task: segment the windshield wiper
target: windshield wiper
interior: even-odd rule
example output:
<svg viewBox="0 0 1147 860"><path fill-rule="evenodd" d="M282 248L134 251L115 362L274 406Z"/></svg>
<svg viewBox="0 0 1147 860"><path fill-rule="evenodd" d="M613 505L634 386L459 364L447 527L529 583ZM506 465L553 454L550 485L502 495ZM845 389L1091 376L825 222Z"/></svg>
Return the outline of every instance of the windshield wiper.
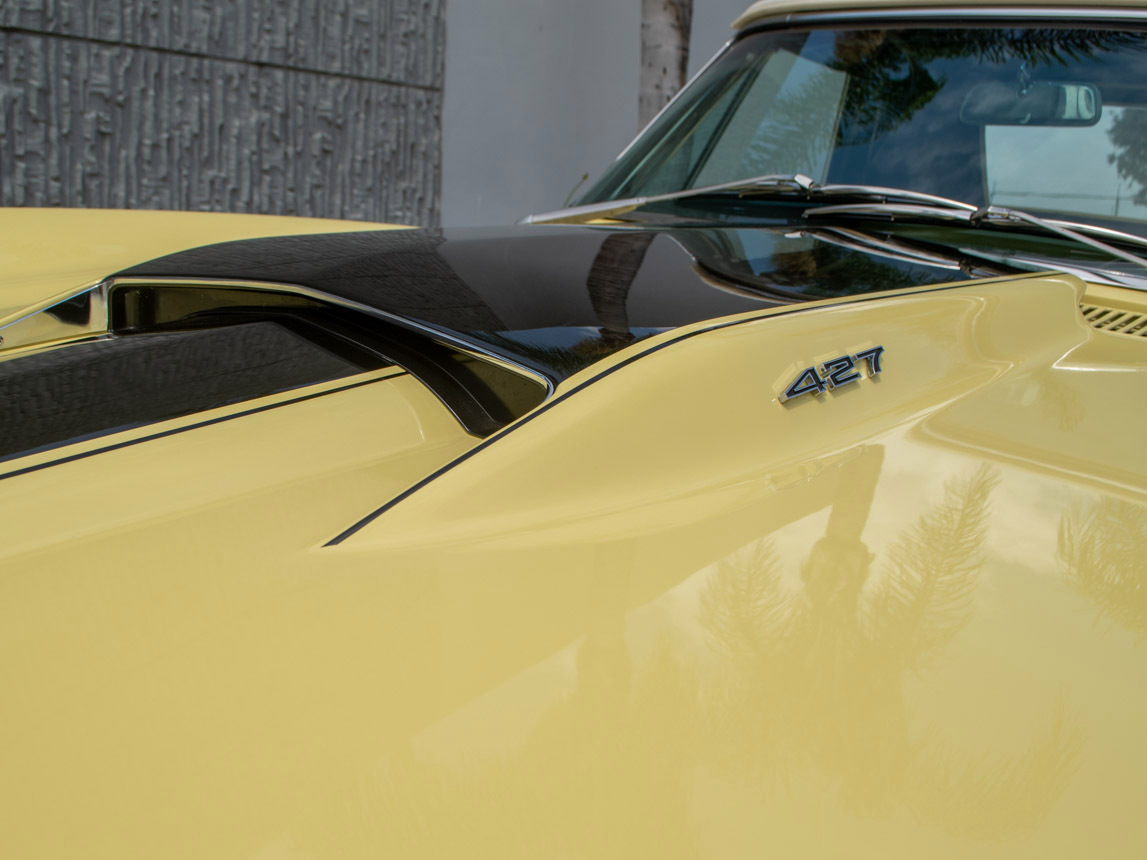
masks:
<svg viewBox="0 0 1147 860"><path fill-rule="evenodd" d="M790 197L807 200L837 197L853 198L881 204L893 201L899 201L961 212L976 212L976 207L959 201L915 191L878 186L846 184L820 184L802 174L769 174L749 179L688 189L664 194L630 198L572 207L526 216L517 223L523 224L562 223L583 223L597 219L614 218L649 205L715 195Z"/></svg>
<svg viewBox="0 0 1147 860"><path fill-rule="evenodd" d="M1082 223L1041 218L1020 210L994 206L977 207L961 201L906 189L852 184L821 184L802 174L769 174L750 179L683 190L664 194L630 198L567 208L528 216L520 220L520 224L574 224L617 217L649 205L693 198L728 194L744 197L764 196L813 200L835 197L860 199L865 202L815 207L804 211L803 218L833 216L884 216L893 219L952 222L977 227L991 224L1034 227L1147 269L1147 260L1092 237L1097 236L1147 248L1147 239L1124 232Z"/></svg>
<svg viewBox="0 0 1147 860"><path fill-rule="evenodd" d="M1138 246L1147 247L1147 240L1131 234L1085 224L1040 218L1024 211L995 206L956 208L945 206L919 205L891 203L861 203L810 208L803 213L805 218L852 216L882 216L894 220L945 222L963 224L976 228L987 225L1028 226L1065 238L1147 269L1147 259L1124 251L1112 245L1084 234L1097 234Z"/></svg>
<svg viewBox="0 0 1147 860"><path fill-rule="evenodd" d="M785 234L788 238L807 237L815 240L872 256L873 255L914 265L926 265L930 267L960 271L971 277L994 277L1008 272L1006 259L995 261L999 266L985 265L977 254L964 252L960 249L943 251L934 250L893 238L882 238L869 233L833 226L809 226Z"/></svg>

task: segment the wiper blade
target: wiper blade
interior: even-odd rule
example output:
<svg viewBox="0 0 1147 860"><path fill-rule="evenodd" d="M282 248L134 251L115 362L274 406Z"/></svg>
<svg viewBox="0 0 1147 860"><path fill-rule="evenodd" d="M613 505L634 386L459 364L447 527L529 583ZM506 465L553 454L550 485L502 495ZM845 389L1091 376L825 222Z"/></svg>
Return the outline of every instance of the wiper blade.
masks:
<svg viewBox="0 0 1147 860"><path fill-rule="evenodd" d="M954 209L949 207L888 203L861 203L810 208L803 213L805 218L840 216L884 216L892 220L927 221L940 221L963 224L974 228L989 225L1029 226L1065 238L1147 269L1147 259L1124 251L1110 244L1091 237L1085 233L1097 233L1117 240L1147 247L1147 241L1134 235L1092 226L1040 218L1024 211L994 206L966 209Z"/></svg>
<svg viewBox="0 0 1147 860"><path fill-rule="evenodd" d="M830 197L861 198L861 203L821 206L805 210L804 218L840 215L873 215L929 221L941 220L978 227L988 224L1025 225L1059 236L1145 268L1147 260L1092 237L1098 235L1121 242L1147 247L1147 240L1132 234L1081 223L1041 218L1020 210L994 206L977 207L961 201L907 189L853 184L821 184L802 174L768 174L749 179L668 193L590 204L527 216L518 222L523 224L564 223L583 223L597 219L615 218L649 205L714 195L731 194L741 197L763 196L794 197L811 201Z"/></svg>
<svg viewBox="0 0 1147 860"><path fill-rule="evenodd" d="M1058 219L1043 219L1046 223L1096 237L1101 237L1147 248L1147 238L1126 232L1080 222L1075 222Z"/></svg>
<svg viewBox="0 0 1147 860"><path fill-rule="evenodd" d="M922 265L962 272L972 277L988 277L997 276L1009 271L1002 267L992 267L980 264L978 256L971 253L933 250L892 238L882 238L866 233L840 227L810 226L785 234L791 237L809 237L822 242L865 254L878 256L914 265Z"/></svg>
<svg viewBox="0 0 1147 860"><path fill-rule="evenodd" d="M561 223L583 223L597 219L615 218L652 204L664 203L693 198L719 195L787 197L808 200L836 197L854 198L879 203L903 201L963 212L976 212L976 207L959 201L915 191L887 187L849 184L821 184L802 174L769 174L749 179L689 189L658 195L643 196L573 207L526 216L517 223L524 224Z"/></svg>

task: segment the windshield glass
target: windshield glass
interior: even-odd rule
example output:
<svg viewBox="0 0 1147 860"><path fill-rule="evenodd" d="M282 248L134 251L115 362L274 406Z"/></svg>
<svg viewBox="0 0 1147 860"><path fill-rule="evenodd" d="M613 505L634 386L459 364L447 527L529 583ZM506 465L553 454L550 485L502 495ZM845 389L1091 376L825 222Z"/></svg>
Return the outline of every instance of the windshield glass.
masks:
<svg viewBox="0 0 1147 860"><path fill-rule="evenodd" d="M1048 26L1023 28L1011 27L771 30L752 33L738 40L625 152L580 202L590 203L673 192L768 174L805 174L817 182L887 186L923 192L979 205L1011 206L1147 235L1147 32Z"/></svg>

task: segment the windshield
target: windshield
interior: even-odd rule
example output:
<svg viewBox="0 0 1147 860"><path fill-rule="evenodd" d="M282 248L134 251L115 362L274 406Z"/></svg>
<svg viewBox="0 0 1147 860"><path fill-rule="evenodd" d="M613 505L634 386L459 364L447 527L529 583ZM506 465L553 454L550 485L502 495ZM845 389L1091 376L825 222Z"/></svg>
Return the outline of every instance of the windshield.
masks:
<svg viewBox="0 0 1147 860"><path fill-rule="evenodd" d="M936 29L898 26L890 29L767 30L738 39L618 160L580 202L591 203L672 192L768 174L804 174L819 183L850 183L908 189L975 204L1013 206L1147 236L1147 33L1122 29L982 27Z"/></svg>

